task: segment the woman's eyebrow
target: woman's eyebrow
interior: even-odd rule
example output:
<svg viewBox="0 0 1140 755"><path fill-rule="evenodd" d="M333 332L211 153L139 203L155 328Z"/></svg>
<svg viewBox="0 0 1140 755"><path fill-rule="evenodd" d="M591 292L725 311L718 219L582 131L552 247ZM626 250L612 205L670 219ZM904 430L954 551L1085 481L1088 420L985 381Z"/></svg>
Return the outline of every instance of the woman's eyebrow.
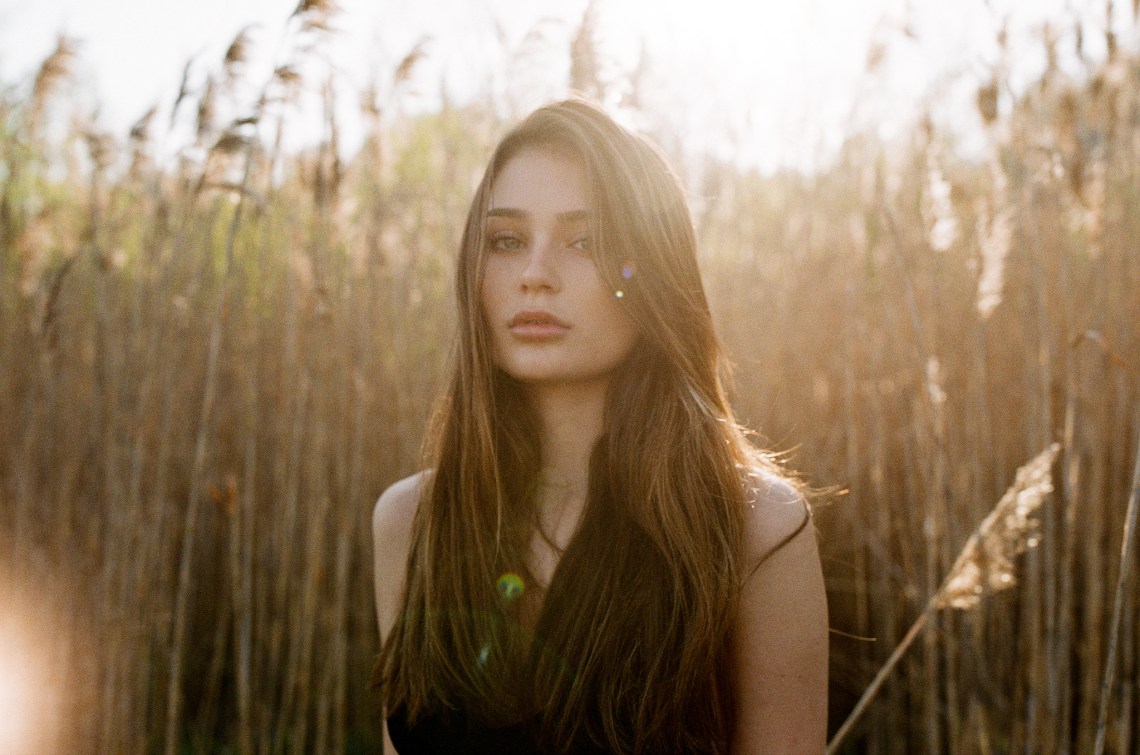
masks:
<svg viewBox="0 0 1140 755"><path fill-rule="evenodd" d="M511 208L494 208L487 211L487 217L503 217L519 219L529 217L529 213L523 210Z"/></svg>
<svg viewBox="0 0 1140 755"><path fill-rule="evenodd" d="M574 210L556 214L558 221L565 224L587 222L592 220L592 213L586 210Z"/></svg>

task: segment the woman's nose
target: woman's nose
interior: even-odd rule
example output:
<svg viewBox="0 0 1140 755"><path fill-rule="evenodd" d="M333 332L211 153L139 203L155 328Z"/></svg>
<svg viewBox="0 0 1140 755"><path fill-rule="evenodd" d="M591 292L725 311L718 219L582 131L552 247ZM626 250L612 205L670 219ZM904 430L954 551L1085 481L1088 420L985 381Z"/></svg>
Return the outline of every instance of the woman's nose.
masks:
<svg viewBox="0 0 1140 755"><path fill-rule="evenodd" d="M558 272L556 268L556 254L557 250L552 240L542 235L536 235L533 239L530 247L527 252L525 264L520 277L520 285L525 290L538 290L542 289L557 290L559 283Z"/></svg>

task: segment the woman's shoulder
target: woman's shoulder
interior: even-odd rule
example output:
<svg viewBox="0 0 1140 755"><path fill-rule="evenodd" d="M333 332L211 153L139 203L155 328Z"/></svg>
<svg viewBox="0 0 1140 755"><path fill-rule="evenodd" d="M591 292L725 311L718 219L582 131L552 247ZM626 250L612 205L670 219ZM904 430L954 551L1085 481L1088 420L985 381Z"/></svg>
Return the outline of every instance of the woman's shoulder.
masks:
<svg viewBox="0 0 1140 755"><path fill-rule="evenodd" d="M393 483L380 496L373 509L372 527L377 569L387 575L402 575L402 568L411 546L413 525L422 494L430 478L430 471L424 470Z"/></svg>
<svg viewBox="0 0 1140 755"><path fill-rule="evenodd" d="M745 542L746 566L733 637L736 700L733 747L742 752L823 752L827 717L827 600L818 549L804 488L773 465L749 474Z"/></svg>
<svg viewBox="0 0 1140 755"><path fill-rule="evenodd" d="M372 517L376 610L382 639L386 636L394 621L405 583L405 565L411 546L413 525L422 492L430 477L428 471L422 471L392 484L382 493L374 507Z"/></svg>
<svg viewBox="0 0 1140 755"><path fill-rule="evenodd" d="M749 469L745 479L745 495L746 509L744 535L744 550L747 564L752 568L756 568L785 545L810 528L811 516L802 485L772 466L766 465L755 465Z"/></svg>
<svg viewBox="0 0 1140 755"><path fill-rule="evenodd" d="M407 540L425 486L430 477L430 470L423 470L391 484L381 495L374 506L372 523L374 532L378 539L390 539L382 536L391 536L402 535L401 540Z"/></svg>

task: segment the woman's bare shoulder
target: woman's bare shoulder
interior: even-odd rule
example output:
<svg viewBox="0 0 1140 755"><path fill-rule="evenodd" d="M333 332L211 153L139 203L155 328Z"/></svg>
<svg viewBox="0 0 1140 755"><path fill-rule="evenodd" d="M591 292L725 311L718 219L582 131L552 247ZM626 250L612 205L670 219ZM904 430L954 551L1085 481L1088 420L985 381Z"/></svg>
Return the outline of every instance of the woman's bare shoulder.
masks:
<svg viewBox="0 0 1140 755"><path fill-rule="evenodd" d="M422 471L391 484L382 494L374 506L372 520L376 600L376 605L381 635L385 635L392 624L404 587L406 562L411 546L413 524L424 487L430 479L429 471Z"/></svg>
<svg viewBox="0 0 1140 755"><path fill-rule="evenodd" d="M801 486L793 480L774 469L763 466L756 466L749 470L746 483L745 548L748 563L757 565L804 531L810 529L810 512Z"/></svg>
<svg viewBox="0 0 1140 755"><path fill-rule="evenodd" d="M374 534L380 542L393 540L406 541L409 537L412 525L424 487L430 477L430 470L422 470L392 484L383 492L374 506L372 523Z"/></svg>
<svg viewBox="0 0 1140 755"><path fill-rule="evenodd" d="M826 730L828 650L827 635L827 602L817 543L802 488L774 468L757 470L750 476L744 547L751 566L743 584L733 635L736 705L733 752L823 753Z"/></svg>

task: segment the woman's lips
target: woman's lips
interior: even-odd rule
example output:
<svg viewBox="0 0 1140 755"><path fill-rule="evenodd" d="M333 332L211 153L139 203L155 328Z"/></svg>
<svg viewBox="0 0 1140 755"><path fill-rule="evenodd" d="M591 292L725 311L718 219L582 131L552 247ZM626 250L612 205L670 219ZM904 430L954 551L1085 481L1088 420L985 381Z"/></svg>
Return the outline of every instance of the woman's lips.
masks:
<svg viewBox="0 0 1140 755"><path fill-rule="evenodd" d="M556 339L564 336L571 326L550 313L543 310L524 310L515 314L508 323L508 329L512 336L520 340L539 341Z"/></svg>

